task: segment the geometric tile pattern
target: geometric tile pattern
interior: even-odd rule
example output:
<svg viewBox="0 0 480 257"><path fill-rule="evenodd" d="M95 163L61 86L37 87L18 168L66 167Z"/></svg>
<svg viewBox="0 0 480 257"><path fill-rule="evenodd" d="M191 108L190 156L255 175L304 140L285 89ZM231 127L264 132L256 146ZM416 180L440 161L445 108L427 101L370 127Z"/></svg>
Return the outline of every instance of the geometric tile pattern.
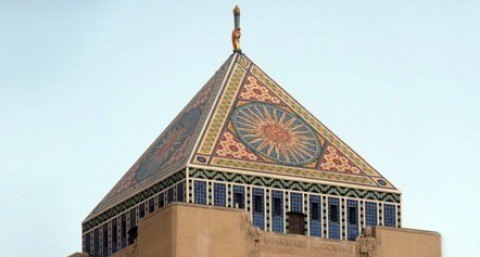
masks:
<svg viewBox="0 0 480 257"><path fill-rule="evenodd" d="M400 221L395 208L399 208L401 193L371 166L296 101L243 54L234 53L151 145L82 223L82 230L84 234L84 248L93 247L95 253L104 256L117 248L103 249L107 238L116 248L119 243L115 227L120 219L135 225L137 221L137 213L142 218L172 201L186 201L212 205L246 208L251 212L254 225L263 229L284 232L289 226L284 212L289 211L311 214L309 235L353 239L357 234L361 218L357 215L365 210L371 213L370 203L380 206L384 203L383 217L386 225L394 225ZM375 222L370 213L366 222Z"/></svg>
<svg viewBox="0 0 480 257"><path fill-rule="evenodd" d="M222 96L222 101L218 105L217 109L212 114L212 116L209 127L206 127L206 132L209 136L204 138L199 152L209 155L212 154L213 149L217 138L224 123L227 118L227 115L233 102L236 94L236 86L241 82L246 71L242 66L236 65L234 67Z"/></svg>
<svg viewBox="0 0 480 257"><path fill-rule="evenodd" d="M249 76L245 85L245 86L240 93L240 97L241 99L250 100L256 100L264 102L271 103L280 104L281 102L278 98L273 95L264 85L261 85L259 81L253 76Z"/></svg>
<svg viewBox="0 0 480 257"><path fill-rule="evenodd" d="M333 145L328 145L323 156L320 167L322 170L335 171L343 172L347 172L355 174L362 174L361 170L355 166L355 164L346 157L339 151L332 146Z"/></svg>
<svg viewBox="0 0 480 257"><path fill-rule="evenodd" d="M287 175L290 181L307 179L316 181L318 185L311 188L322 188L328 185L332 193L339 190L363 197L378 195L372 198L384 198L379 195L381 191L395 202L395 196L401 193L371 166L312 115L242 53L234 53L172 122L89 215L86 219L85 223L112 211L126 201L146 190L172 174L187 167L208 170L226 171L242 174L259 174L255 177L272 178L283 182Z"/></svg>
<svg viewBox="0 0 480 257"><path fill-rule="evenodd" d="M369 176L381 176L374 169L349 147L310 113L305 109L294 99L260 69L256 66L251 67L251 73L257 77L261 81L278 97L287 105L309 124L320 134L333 145L338 149L344 153L346 157L353 161L357 166ZM393 185L390 184L390 188L394 188Z"/></svg>
<svg viewBox="0 0 480 257"><path fill-rule="evenodd" d="M305 123L294 115L274 105L261 103L249 103L238 107L234 111L231 118L232 124L236 133L242 142L255 152L278 163L295 166L301 166L317 160L321 149L320 141L312 129Z"/></svg>
<svg viewBox="0 0 480 257"><path fill-rule="evenodd" d="M135 163L89 215L87 219L99 214L116 204L147 187L168 175L186 166L197 138L215 101L216 94L221 87L225 77L232 58L229 58L214 75L160 135L145 152Z"/></svg>
<svg viewBox="0 0 480 257"><path fill-rule="evenodd" d="M243 54L237 54L232 69L225 83L224 89L219 95L217 107L212 110L212 118L205 126L195 153L192 157L188 166L209 169L234 169L239 172L246 171L252 171L277 175L283 175L337 182L344 184L383 188L388 190L399 191L390 183L299 104ZM222 131L227 131L244 145L243 149L249 150L253 155L249 154L250 158L214 153L215 149L222 148L225 143L225 137ZM199 161L198 156L206 157L204 162ZM240 145L236 141L235 145L238 150ZM252 156L257 155L256 161Z"/></svg>
<svg viewBox="0 0 480 257"><path fill-rule="evenodd" d="M182 170L166 178L136 194L128 198L98 215L82 223L82 231L85 232L98 225L118 215L128 209L138 204L148 198L185 179L185 170Z"/></svg>
<svg viewBox="0 0 480 257"><path fill-rule="evenodd" d="M191 167L214 169L217 167L228 167L237 170L248 170L268 174L276 174L286 176L297 177L312 178L321 180L325 182L331 181L332 182L342 182L346 184L352 183L353 185L358 184L368 186L377 187L377 184L373 180L368 177L354 174L324 171L300 167L295 167L271 164L269 163L256 163L239 160L220 158L218 157L213 159L209 166L200 165L196 166L191 165Z"/></svg>
<svg viewBox="0 0 480 257"><path fill-rule="evenodd" d="M279 189L323 194L350 197L359 199L379 201L395 203L400 203L400 193L377 191L368 189L361 189L317 183L311 183L292 180L271 178L257 175L248 175L229 172L222 172L211 170L189 168L189 177L214 181L238 183L246 185L268 187Z"/></svg>
<svg viewBox="0 0 480 257"><path fill-rule="evenodd" d="M216 150L216 154L217 156L249 160L253 161L257 161L258 157L254 154L245 146L239 141L233 133L228 130L226 130L223 135Z"/></svg>

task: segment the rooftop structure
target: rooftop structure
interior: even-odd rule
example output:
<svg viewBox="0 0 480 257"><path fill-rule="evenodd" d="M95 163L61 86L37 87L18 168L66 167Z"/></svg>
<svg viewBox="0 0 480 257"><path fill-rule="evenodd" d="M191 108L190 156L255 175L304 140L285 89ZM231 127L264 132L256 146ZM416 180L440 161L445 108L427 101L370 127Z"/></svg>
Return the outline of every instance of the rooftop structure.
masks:
<svg viewBox="0 0 480 257"><path fill-rule="evenodd" d="M125 248L137 238L137 228L140 220L175 202L243 209L249 216L254 226L263 231L269 232L299 234L312 237L349 241L355 240L363 228L369 226L401 227L401 192L351 148L309 112L240 50L240 10L237 6L234 10L235 25L232 35L233 52L212 77L86 218L82 224L83 242L83 251L93 256L109 256Z"/></svg>

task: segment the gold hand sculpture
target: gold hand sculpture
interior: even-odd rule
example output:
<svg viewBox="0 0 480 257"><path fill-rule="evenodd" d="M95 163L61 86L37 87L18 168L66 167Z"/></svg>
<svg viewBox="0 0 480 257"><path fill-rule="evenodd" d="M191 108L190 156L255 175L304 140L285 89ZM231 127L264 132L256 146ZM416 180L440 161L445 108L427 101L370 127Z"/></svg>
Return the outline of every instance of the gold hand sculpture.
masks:
<svg viewBox="0 0 480 257"><path fill-rule="evenodd" d="M235 27L234 30L232 32L232 43L234 52L241 52L240 43L241 32L240 25L240 9L238 6L235 6L234 10L233 8L234 20Z"/></svg>
<svg viewBox="0 0 480 257"><path fill-rule="evenodd" d="M232 32L232 40L233 50L236 51L241 52L240 43L241 29L239 28L235 28Z"/></svg>

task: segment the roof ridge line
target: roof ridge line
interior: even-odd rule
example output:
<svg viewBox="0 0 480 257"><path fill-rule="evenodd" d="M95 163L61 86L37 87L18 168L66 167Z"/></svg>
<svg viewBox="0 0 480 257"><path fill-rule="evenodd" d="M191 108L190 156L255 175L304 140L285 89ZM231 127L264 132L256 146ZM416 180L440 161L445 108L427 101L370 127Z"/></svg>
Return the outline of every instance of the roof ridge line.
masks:
<svg viewBox="0 0 480 257"><path fill-rule="evenodd" d="M238 56L242 54L238 52L234 52L231 56L231 60L228 68L225 74L222 82L215 97L210 110L208 110L208 114L196 139L195 138L196 142L193 145L191 150L192 150L186 163L187 168L196 152L197 147L198 147L201 142L202 136L204 133L210 122L209 122L212 115L216 112L213 111L218 107L217 104L221 97L224 88L228 81L231 72L233 67L236 62L238 57Z"/></svg>

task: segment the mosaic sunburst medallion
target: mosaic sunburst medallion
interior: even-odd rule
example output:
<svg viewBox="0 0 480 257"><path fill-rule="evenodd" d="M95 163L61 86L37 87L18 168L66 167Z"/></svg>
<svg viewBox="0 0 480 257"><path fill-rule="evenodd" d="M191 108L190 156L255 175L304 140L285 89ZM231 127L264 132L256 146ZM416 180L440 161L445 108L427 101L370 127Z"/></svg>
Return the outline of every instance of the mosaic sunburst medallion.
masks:
<svg viewBox="0 0 480 257"><path fill-rule="evenodd" d="M142 157L136 169L137 169L135 177L138 182L142 181L150 177L163 167L176 152L186 144L200 118L202 112L202 108L196 107L185 114L175 123L162 134L162 136L157 139Z"/></svg>
<svg viewBox="0 0 480 257"><path fill-rule="evenodd" d="M236 133L241 141L256 153L282 164L297 166L308 164L318 159L321 149L321 143L312 128L296 115L286 111L272 104L258 103L250 103L238 107L233 113L231 121Z"/></svg>

